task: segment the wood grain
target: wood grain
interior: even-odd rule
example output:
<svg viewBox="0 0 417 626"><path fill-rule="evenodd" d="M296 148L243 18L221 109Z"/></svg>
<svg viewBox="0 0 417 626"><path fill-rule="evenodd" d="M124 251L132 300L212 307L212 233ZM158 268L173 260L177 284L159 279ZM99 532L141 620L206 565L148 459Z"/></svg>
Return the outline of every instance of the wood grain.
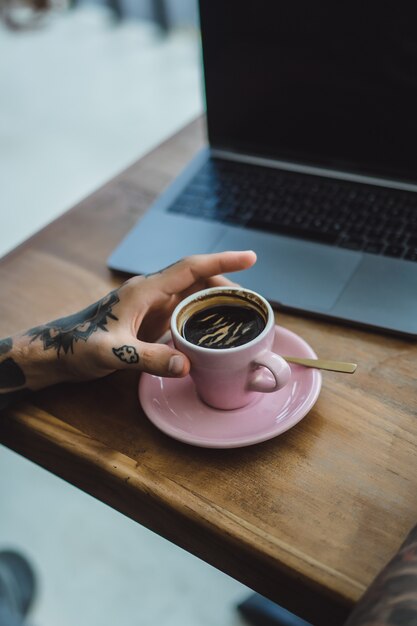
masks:
<svg viewBox="0 0 417 626"><path fill-rule="evenodd" d="M278 311L277 322L304 337L322 358L349 360L360 364L354 376L323 372L323 389L315 408L296 427L276 439L251 447L226 451L197 449L167 438L148 422L137 401L137 374L122 371L104 380L86 384L59 386L37 393L29 402L12 408L0 420L0 441L257 590L288 607L315 624L340 625L350 608L398 546L417 518L417 403L416 384L417 346L414 342ZM202 122L198 120L0 261L2 292L1 337L79 309L121 283L123 279L107 270L104 262L114 247L203 142Z"/></svg>

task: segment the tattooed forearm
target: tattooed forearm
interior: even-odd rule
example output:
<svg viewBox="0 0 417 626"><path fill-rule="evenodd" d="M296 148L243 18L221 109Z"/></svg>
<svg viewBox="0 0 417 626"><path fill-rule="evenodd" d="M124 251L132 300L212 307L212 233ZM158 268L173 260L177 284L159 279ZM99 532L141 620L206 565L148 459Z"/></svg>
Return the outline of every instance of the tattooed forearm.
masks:
<svg viewBox="0 0 417 626"><path fill-rule="evenodd" d="M413 626L417 624L417 525L410 533L398 552L377 577L358 603L345 625L346 626Z"/></svg>
<svg viewBox="0 0 417 626"><path fill-rule="evenodd" d="M66 354L70 351L74 353L74 344L81 340L86 342L92 334L99 330L107 331L107 326L109 319L115 320L119 319L112 312L113 307L120 301L117 290L110 293L102 299L83 310L75 314L62 318L53 321L41 326L33 328L27 332L32 341L39 338L43 343L44 350L55 349L59 357L61 350Z"/></svg>
<svg viewBox="0 0 417 626"><path fill-rule="evenodd" d="M4 339L0 340L0 356L2 356L6 354L11 351L13 345L13 341L11 337L9 337Z"/></svg>
<svg viewBox="0 0 417 626"><path fill-rule="evenodd" d="M20 398L28 393L28 389L22 388L26 382L26 377L21 367L9 355L0 362L0 410L11 404L15 400ZM10 337L0 341L0 357L9 354L13 347L13 341Z"/></svg>
<svg viewBox="0 0 417 626"><path fill-rule="evenodd" d="M139 363L139 356L136 350L133 346L124 345L118 348L113 348L113 353L122 361L128 363Z"/></svg>

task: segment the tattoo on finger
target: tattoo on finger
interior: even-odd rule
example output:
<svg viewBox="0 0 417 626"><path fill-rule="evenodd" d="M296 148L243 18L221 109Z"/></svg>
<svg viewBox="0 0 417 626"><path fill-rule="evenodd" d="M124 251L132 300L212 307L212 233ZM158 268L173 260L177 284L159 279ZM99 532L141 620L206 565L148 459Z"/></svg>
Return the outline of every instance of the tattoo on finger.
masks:
<svg viewBox="0 0 417 626"><path fill-rule="evenodd" d="M129 364L135 363L139 363L139 356L134 346L124 345L118 348L113 348L112 350L116 357L120 359L120 360Z"/></svg>

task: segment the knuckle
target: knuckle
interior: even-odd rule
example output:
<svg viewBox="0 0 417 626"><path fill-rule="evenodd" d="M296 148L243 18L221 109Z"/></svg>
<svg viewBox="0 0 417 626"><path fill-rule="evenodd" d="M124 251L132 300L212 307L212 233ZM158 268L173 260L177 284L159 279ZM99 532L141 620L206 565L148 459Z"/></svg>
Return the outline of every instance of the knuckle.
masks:
<svg viewBox="0 0 417 626"><path fill-rule="evenodd" d="M142 282L142 279L137 280L136 278L125 282L119 289L119 297L121 297L125 303L130 301L133 299L137 298L138 289L143 290L143 286L141 286Z"/></svg>
<svg viewBox="0 0 417 626"><path fill-rule="evenodd" d="M141 369L147 371L151 373L160 373L166 371L168 367L169 354L164 351L160 350L153 350L151 346L149 347L145 346L139 349L139 354Z"/></svg>
<svg viewBox="0 0 417 626"><path fill-rule="evenodd" d="M142 366L149 366L155 359L152 349L151 349L147 347L142 347L141 345L138 350L139 358L141 364L142 362Z"/></svg>
<svg viewBox="0 0 417 626"><path fill-rule="evenodd" d="M196 255L187 255L189 256L185 256L183 259L184 264L191 266L192 265L195 263Z"/></svg>
<svg viewBox="0 0 417 626"><path fill-rule="evenodd" d="M127 280L122 286L123 290L130 291L134 291L143 281L144 280L142 276L136 276Z"/></svg>

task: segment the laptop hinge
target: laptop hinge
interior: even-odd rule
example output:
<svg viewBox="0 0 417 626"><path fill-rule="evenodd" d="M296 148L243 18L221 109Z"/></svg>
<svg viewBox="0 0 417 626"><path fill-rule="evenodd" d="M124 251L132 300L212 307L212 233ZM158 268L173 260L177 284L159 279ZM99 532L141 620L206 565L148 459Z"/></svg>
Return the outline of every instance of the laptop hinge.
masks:
<svg viewBox="0 0 417 626"><path fill-rule="evenodd" d="M301 173L327 177L342 180L368 184L395 189L417 192L417 182L416 184L395 180L363 175L308 165L300 164L244 154L212 147L210 152L212 156L228 160L274 168Z"/></svg>

